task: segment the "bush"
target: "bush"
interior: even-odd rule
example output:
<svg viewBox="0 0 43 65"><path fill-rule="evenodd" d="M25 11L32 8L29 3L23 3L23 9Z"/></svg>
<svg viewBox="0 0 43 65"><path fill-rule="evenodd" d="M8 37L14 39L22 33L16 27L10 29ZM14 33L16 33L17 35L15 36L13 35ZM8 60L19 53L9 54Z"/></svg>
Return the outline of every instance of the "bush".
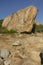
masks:
<svg viewBox="0 0 43 65"><path fill-rule="evenodd" d="M6 28L2 27L3 18L1 21L0 19L0 33L17 33L17 31L16 30L12 30L12 28L9 32Z"/></svg>
<svg viewBox="0 0 43 65"><path fill-rule="evenodd" d="M3 20L0 20L0 27L1 29L2 25Z"/></svg>
<svg viewBox="0 0 43 65"><path fill-rule="evenodd" d="M17 31L13 30L8 31L6 28L2 28L2 33L8 33L6 34L13 33L17 33Z"/></svg>
<svg viewBox="0 0 43 65"><path fill-rule="evenodd" d="M12 29L8 32L11 33L17 33L17 31Z"/></svg>
<svg viewBox="0 0 43 65"><path fill-rule="evenodd" d="M39 24L41 25L36 25L35 32L43 32L43 25Z"/></svg>
<svg viewBox="0 0 43 65"><path fill-rule="evenodd" d="M2 31L0 32L5 33L9 33L9 32L6 28L2 28Z"/></svg>

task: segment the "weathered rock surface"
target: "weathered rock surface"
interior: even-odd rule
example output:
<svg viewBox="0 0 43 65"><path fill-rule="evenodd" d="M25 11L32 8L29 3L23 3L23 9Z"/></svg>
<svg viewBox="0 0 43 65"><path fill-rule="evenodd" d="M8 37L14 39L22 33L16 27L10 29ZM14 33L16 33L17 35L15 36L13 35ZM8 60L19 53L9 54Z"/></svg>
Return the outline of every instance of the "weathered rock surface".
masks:
<svg viewBox="0 0 43 65"><path fill-rule="evenodd" d="M9 60L5 60L4 63L4 65L10 65L11 63L11 61Z"/></svg>
<svg viewBox="0 0 43 65"><path fill-rule="evenodd" d="M2 27L5 27L9 30L13 29L14 30L19 31L17 32L22 32L26 31L27 32L31 32L33 27L35 16L36 18L37 12L37 8L34 6L29 6L29 7L22 9L13 14L12 15L5 18L2 24Z"/></svg>
<svg viewBox="0 0 43 65"><path fill-rule="evenodd" d="M24 62L20 65L37 65L39 64L34 61L34 60L27 58L26 58L22 61Z"/></svg>
<svg viewBox="0 0 43 65"><path fill-rule="evenodd" d="M0 65L4 65L4 61L0 58Z"/></svg>
<svg viewBox="0 0 43 65"><path fill-rule="evenodd" d="M1 34L0 37L0 50L6 48L4 49L9 49L9 50L8 52L7 50L7 58L6 56L5 52L6 54L6 51L2 51L2 56L3 58L3 54L4 52L4 57L6 57L4 60L4 65L41 65L41 62L40 53L43 52L43 34L37 33L35 34L29 34L31 35L27 34L19 34L21 35L17 34ZM13 43L16 43L17 44L16 47L15 44L14 45L14 46L12 45ZM11 53L10 56L9 55L8 57L9 53L10 50ZM19 43L20 41L21 45L18 44ZM3 59L2 58L2 60L3 60Z"/></svg>
<svg viewBox="0 0 43 65"><path fill-rule="evenodd" d="M10 53L8 49L2 48L4 49L1 49L0 53L0 57L2 57L4 59L8 57Z"/></svg>

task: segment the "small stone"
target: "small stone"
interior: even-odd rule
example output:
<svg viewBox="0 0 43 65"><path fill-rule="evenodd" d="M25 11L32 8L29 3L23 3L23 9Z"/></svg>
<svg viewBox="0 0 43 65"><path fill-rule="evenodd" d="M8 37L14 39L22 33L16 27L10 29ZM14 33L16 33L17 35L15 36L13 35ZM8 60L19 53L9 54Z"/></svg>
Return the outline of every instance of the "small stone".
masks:
<svg viewBox="0 0 43 65"><path fill-rule="evenodd" d="M4 63L4 65L10 65L11 64L11 60L5 60Z"/></svg>
<svg viewBox="0 0 43 65"><path fill-rule="evenodd" d="M8 49L1 49L0 53L0 57L4 58L3 59L8 57L10 53Z"/></svg>
<svg viewBox="0 0 43 65"><path fill-rule="evenodd" d="M0 65L4 65L4 63L2 59L0 57Z"/></svg>
<svg viewBox="0 0 43 65"><path fill-rule="evenodd" d="M22 59L27 58L27 56L20 54L17 56L20 57Z"/></svg>
<svg viewBox="0 0 43 65"><path fill-rule="evenodd" d="M26 58L28 57L22 54L18 51L15 53L15 57L16 56L22 59Z"/></svg>
<svg viewBox="0 0 43 65"><path fill-rule="evenodd" d="M21 46L22 45L21 41L17 41L11 45L15 46Z"/></svg>

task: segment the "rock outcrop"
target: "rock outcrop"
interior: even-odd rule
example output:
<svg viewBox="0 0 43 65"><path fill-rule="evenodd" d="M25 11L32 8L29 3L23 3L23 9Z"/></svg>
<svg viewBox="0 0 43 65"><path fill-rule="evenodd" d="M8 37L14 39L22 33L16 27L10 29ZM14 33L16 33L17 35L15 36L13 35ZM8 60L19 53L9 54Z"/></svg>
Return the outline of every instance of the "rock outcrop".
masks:
<svg viewBox="0 0 43 65"><path fill-rule="evenodd" d="M9 30L13 29L14 30L19 31L17 32L22 32L26 31L27 32L31 32L33 27L35 16L36 18L37 12L37 8L34 6L29 6L29 7L22 9L13 14L12 15L5 18L2 24L2 27L5 27Z"/></svg>
<svg viewBox="0 0 43 65"><path fill-rule="evenodd" d="M43 53L43 36L43 32L42 34L38 33L40 34L30 34L32 35L26 34L0 34L0 52L1 50L0 57L0 65L3 65L3 61L4 63L4 65L37 65L41 65L41 58L42 56L42 62L43 60L43 54L42 55L40 58L40 53ZM9 56L9 50L11 54Z"/></svg>

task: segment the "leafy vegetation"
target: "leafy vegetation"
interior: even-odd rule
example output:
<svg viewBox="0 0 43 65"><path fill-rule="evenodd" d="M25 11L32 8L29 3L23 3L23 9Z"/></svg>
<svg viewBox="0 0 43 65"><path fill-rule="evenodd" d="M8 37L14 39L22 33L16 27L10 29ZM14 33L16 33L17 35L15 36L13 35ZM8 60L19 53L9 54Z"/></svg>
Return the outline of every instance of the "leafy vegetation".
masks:
<svg viewBox="0 0 43 65"><path fill-rule="evenodd" d="M3 20L4 19L0 20L0 27L1 29L2 25Z"/></svg>
<svg viewBox="0 0 43 65"><path fill-rule="evenodd" d="M2 33L8 33L6 34L13 33L17 33L17 31L11 29L9 32L6 28L2 28L1 34Z"/></svg>
<svg viewBox="0 0 43 65"><path fill-rule="evenodd" d="M41 23L40 25L36 25L35 32L43 32L43 25Z"/></svg>
<svg viewBox="0 0 43 65"><path fill-rule="evenodd" d="M11 33L17 33L17 31L16 30L12 30L12 29L8 32Z"/></svg>
<svg viewBox="0 0 43 65"><path fill-rule="evenodd" d="M2 24L3 20L0 20L0 33L17 33L17 31L16 30L12 30L12 28L9 32L6 28L2 27Z"/></svg>

